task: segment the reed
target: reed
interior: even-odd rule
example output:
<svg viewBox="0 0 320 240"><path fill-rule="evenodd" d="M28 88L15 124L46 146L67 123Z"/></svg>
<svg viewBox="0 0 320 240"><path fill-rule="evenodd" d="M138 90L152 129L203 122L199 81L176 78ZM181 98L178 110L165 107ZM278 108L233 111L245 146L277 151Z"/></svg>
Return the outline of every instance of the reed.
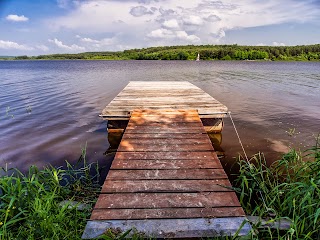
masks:
<svg viewBox="0 0 320 240"><path fill-rule="evenodd" d="M68 163L65 169L50 166L41 170L35 166L31 166L28 172L24 174L17 169L8 169L2 168L2 177L0 177L0 239L80 239L87 220L90 216L92 207L100 190L98 182L100 177L97 164L87 164L85 158L85 154L83 154L80 161L74 166ZM87 206L80 210L80 205Z"/></svg>
<svg viewBox="0 0 320 240"><path fill-rule="evenodd" d="M274 162L271 166L267 166L264 155L260 153L253 156L250 161L240 160L240 171L237 179L237 183L240 202L248 215L257 215L263 218L267 218L271 222L283 219L289 219L292 223L290 229L284 230L265 228L260 228L259 224L253 226L252 239L311 239L315 240L320 238L320 157L319 136L318 136L314 147L304 152L300 152L293 149L279 160Z"/></svg>

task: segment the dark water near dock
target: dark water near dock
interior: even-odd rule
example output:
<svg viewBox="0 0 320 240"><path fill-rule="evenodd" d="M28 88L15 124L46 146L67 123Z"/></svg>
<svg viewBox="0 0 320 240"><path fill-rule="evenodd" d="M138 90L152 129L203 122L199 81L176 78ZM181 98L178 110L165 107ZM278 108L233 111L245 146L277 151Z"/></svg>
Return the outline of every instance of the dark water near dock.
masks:
<svg viewBox="0 0 320 240"><path fill-rule="evenodd" d="M269 162L275 160L290 147L305 149L313 145L315 141L315 135L320 132L320 62L276 62L214 61L210 62L172 61L0 61L0 166L17 167L26 170L32 163L41 166L49 164L57 166L64 165L65 160L74 163L79 159L81 149L87 145L87 158L89 162L98 161L103 165L110 164L113 155L103 155L109 146L106 124L98 116L101 111L126 85L130 81L164 81L168 80L179 81L189 81L207 92L229 108L247 152L249 156L259 151L264 152ZM223 130L221 147L227 157L221 160L223 164L233 163L236 156L242 151L229 117ZM292 132L294 136L289 136L288 132Z"/></svg>

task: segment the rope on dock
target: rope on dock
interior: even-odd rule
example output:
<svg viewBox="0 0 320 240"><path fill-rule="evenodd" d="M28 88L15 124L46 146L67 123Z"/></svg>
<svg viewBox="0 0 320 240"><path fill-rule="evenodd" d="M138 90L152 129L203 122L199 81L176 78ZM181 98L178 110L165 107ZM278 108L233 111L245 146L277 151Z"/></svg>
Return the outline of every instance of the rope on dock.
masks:
<svg viewBox="0 0 320 240"><path fill-rule="evenodd" d="M228 113L229 115L234 128L240 144L242 148L244 154L247 161L249 162L249 159L248 158L242 142L239 135L236 127L234 122L230 111Z"/></svg>

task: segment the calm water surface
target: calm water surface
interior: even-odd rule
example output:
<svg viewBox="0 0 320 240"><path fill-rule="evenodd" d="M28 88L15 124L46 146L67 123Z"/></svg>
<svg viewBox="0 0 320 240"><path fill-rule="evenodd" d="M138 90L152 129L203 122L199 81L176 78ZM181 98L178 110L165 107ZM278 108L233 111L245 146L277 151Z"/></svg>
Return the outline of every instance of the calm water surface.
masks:
<svg viewBox="0 0 320 240"><path fill-rule="evenodd" d="M207 92L228 107L231 112L248 155L263 151L269 162L275 160L290 147L298 147L304 149L314 144L315 135L320 132L320 62L276 62L214 61L210 62L172 61L0 61L0 166L18 167L24 170L33 163L39 166L50 164L61 167L66 159L74 164L79 158L82 149L87 144L87 160L98 161L103 165L110 165L113 156L104 154L109 146L106 122L97 117L101 111L126 85L130 81L164 81L168 80L181 81L189 81ZM230 120L226 118L223 132L221 148L227 156L221 160L228 170L241 149ZM289 130L294 131L293 137L288 135Z"/></svg>

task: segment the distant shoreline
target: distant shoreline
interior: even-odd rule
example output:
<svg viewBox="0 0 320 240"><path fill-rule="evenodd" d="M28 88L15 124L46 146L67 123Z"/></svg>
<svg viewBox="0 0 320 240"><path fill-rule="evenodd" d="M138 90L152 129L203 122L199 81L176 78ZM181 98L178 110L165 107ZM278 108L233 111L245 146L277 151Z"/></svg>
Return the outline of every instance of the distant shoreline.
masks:
<svg viewBox="0 0 320 240"><path fill-rule="evenodd" d="M181 46L172 46L154 47L138 49L134 49L115 52L88 52L73 54L57 54L33 56L25 56L27 55L11 57L9 56L0 57L0 60L196 60L199 53L200 57L200 60L228 60L261 61L320 61L320 44L316 44L314 45L292 46L251 46L229 45L201 45L197 46L193 45Z"/></svg>

